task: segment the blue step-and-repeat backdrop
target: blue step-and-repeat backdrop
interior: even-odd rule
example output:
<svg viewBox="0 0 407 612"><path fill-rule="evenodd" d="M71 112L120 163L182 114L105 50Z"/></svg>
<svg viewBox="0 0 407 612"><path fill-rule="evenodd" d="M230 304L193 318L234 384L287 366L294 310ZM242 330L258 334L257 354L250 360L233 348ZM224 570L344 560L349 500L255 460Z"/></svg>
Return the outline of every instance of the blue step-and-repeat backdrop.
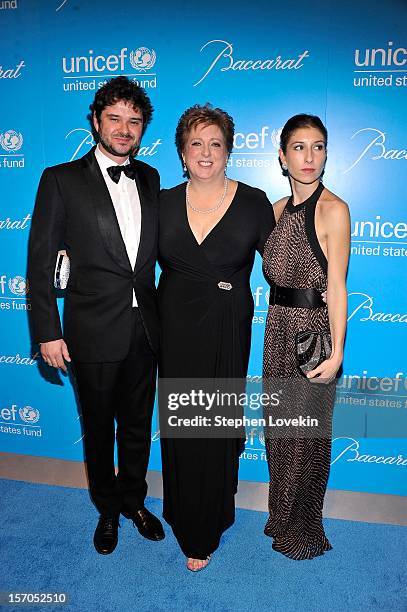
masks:
<svg viewBox="0 0 407 612"><path fill-rule="evenodd" d="M94 143L86 117L95 92L109 77L125 74L146 88L156 112L143 140L140 157L160 170L163 188L182 182L182 173L173 141L178 116L191 104L210 102L227 110L235 119L236 132L234 149L229 162L229 176L264 189L272 202L287 194L288 186L280 171L277 155L280 131L287 118L302 111L320 115L328 128L330 145L324 183L349 203L352 219L352 251L348 278L349 318L343 377L338 384L330 488L407 495L407 444L406 281L407 227L406 202L407 134L406 111L407 91L407 4L399 0L376 3L366 0L317 0L306 4L295 1L273 2L269 0L195 3L181 1L146 3L74 0L0 0L1 47L0 62L0 89L2 104L0 123L0 451L81 461L83 454L80 418L69 379L47 370L31 350L27 313L30 309L30 292L25 280L27 244L36 189L43 168L83 156ZM252 380L261 375L262 346L268 294L258 257L252 277L255 312L249 376ZM249 432L239 478L258 481L268 480L262 432ZM158 431L154 430L150 468L160 469Z"/></svg>

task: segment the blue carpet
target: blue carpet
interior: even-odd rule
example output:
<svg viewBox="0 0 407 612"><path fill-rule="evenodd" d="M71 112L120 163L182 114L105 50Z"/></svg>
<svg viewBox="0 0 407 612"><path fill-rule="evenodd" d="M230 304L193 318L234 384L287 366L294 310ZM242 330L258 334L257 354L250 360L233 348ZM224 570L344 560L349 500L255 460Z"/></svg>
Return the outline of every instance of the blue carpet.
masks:
<svg viewBox="0 0 407 612"><path fill-rule="evenodd" d="M270 539L262 535L266 514L238 509L236 523L224 536L220 547L206 570L195 574L185 570L185 561L170 530L166 525L166 539L158 544L142 538L129 521L123 519L117 548L112 555L104 557L94 551L92 541L97 515L89 500L87 491L12 481L0 480L1 528L0 540L2 565L0 591L37 592L68 592L70 603L59 606L6 606L8 611L50 610L98 612L157 611L238 611L297 612L301 611L358 612L374 610L397 612L407 611L406 571L407 529L400 527L326 519L326 530L334 549L323 556L310 561L292 561L273 551ZM148 498L147 505L156 515L161 515L161 501Z"/></svg>

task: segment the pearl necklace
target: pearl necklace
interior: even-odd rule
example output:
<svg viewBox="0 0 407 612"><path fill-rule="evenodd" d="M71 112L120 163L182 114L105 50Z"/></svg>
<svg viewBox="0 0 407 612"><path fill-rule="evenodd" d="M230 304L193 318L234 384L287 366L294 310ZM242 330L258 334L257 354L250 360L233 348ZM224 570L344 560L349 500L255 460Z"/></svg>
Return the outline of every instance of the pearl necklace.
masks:
<svg viewBox="0 0 407 612"><path fill-rule="evenodd" d="M188 182L186 188L186 201L188 206L194 211L198 213L205 214L211 213L217 211L223 204L227 193L228 185L228 180L225 176L224 183L224 188L222 196L220 200L216 206L212 208L203 210L195 207L191 204L189 197L189 193L190 179Z"/></svg>

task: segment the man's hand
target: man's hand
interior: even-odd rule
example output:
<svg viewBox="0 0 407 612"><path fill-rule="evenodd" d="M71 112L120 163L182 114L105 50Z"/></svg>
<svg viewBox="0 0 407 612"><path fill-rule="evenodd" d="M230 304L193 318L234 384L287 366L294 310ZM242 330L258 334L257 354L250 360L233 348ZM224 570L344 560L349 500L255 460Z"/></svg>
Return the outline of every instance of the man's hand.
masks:
<svg viewBox="0 0 407 612"><path fill-rule="evenodd" d="M72 362L68 351L67 346L63 339L62 339L52 341L43 343L40 344L40 351L43 358L46 363L50 366L57 368L59 368L65 372L67 372L67 368L65 362Z"/></svg>

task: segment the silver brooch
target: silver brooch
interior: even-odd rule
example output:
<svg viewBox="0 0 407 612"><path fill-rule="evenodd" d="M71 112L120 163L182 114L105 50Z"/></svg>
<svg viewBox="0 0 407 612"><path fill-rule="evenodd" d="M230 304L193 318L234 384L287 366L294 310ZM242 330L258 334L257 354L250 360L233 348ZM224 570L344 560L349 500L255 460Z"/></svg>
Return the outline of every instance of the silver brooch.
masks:
<svg viewBox="0 0 407 612"><path fill-rule="evenodd" d="M229 291L232 289L232 284L230 283L221 281L221 282L218 283L218 287L221 289Z"/></svg>

